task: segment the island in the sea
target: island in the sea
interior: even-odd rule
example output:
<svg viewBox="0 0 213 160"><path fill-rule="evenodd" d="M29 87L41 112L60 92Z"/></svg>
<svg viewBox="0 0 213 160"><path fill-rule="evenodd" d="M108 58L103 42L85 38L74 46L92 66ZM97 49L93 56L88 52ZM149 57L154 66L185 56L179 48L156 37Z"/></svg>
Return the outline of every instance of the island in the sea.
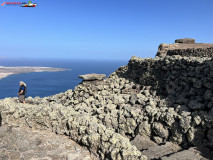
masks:
<svg viewBox="0 0 213 160"><path fill-rule="evenodd" d="M17 74L25 73L36 72L53 72L64 71L68 69L59 68L45 67L8 67L0 66L0 79L4 78L10 75Z"/></svg>

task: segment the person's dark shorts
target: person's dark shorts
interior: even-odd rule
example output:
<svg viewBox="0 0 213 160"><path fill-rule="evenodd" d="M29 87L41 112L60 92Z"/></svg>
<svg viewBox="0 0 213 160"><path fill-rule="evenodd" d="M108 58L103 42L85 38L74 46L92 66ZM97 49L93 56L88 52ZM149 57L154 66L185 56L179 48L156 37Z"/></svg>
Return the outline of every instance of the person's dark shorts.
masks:
<svg viewBox="0 0 213 160"><path fill-rule="evenodd" d="M25 95L20 95L19 98L19 102L21 102L25 101Z"/></svg>

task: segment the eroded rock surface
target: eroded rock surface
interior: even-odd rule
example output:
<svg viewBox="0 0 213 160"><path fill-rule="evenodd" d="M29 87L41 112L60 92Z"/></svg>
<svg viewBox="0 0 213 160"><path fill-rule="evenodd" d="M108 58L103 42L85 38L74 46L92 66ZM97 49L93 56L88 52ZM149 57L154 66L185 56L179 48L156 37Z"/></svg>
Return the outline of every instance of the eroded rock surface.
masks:
<svg viewBox="0 0 213 160"><path fill-rule="evenodd" d="M134 140L130 142L137 147L137 149L141 151L146 150L149 148L156 146L158 145L151 140L150 139L150 138L145 136L137 135L134 139Z"/></svg>
<svg viewBox="0 0 213 160"><path fill-rule="evenodd" d="M53 133L47 131L43 131L33 130L29 128L23 127L18 128L10 126L0 126L0 160L57 160L94 160L99 159L94 156L90 154L88 150L82 147L72 140L71 140L66 136L60 136Z"/></svg>
<svg viewBox="0 0 213 160"><path fill-rule="evenodd" d="M207 153L203 155L200 151L195 148L190 148L187 150L185 150L174 153L175 154L170 154L159 159L162 160L207 160L209 159L204 157L205 156L207 155L210 157L212 156L210 154L209 156L208 153Z"/></svg>
<svg viewBox="0 0 213 160"><path fill-rule="evenodd" d="M181 150L182 148L180 146L173 144L169 142L167 142L167 143L163 145L150 147L146 150L142 152L145 155L150 159L159 159L161 157L165 157L163 156L169 155L173 153L175 153Z"/></svg>

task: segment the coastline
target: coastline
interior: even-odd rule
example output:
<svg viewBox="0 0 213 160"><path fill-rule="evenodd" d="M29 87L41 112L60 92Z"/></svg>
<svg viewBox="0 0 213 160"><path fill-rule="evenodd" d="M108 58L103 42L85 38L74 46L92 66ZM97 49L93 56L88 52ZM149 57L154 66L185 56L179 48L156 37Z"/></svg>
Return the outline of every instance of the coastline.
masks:
<svg viewBox="0 0 213 160"><path fill-rule="evenodd" d="M9 75L20 74L24 73L39 72L57 72L61 71L70 70L68 69L61 68L45 67L8 67L0 66L0 80L9 76Z"/></svg>

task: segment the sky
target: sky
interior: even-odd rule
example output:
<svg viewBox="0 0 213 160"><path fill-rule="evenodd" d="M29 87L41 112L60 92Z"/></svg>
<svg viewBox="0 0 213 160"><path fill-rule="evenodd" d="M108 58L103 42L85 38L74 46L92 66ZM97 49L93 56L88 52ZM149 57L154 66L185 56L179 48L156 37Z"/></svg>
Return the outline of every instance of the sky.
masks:
<svg viewBox="0 0 213 160"><path fill-rule="evenodd" d="M213 43L213 0L62 0L58 1L36 0L31 2L39 4L34 8L28 8L17 6L0 5L0 59L14 59L18 58L35 59L80 59L125 60L129 60L132 55L144 58L150 57L154 58L160 43L174 43L175 39L184 38L195 38L196 42ZM0 3L7 2L27 2L29 1L10 0L0 0Z"/></svg>

